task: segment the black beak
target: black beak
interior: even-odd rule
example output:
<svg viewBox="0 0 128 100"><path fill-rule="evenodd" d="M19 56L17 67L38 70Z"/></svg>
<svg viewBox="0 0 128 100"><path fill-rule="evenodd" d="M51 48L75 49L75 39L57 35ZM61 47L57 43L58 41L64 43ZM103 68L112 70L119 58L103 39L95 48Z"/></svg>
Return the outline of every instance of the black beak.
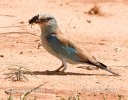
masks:
<svg viewBox="0 0 128 100"><path fill-rule="evenodd" d="M39 14L33 17L33 18L29 20L29 24L38 23L39 15Z"/></svg>

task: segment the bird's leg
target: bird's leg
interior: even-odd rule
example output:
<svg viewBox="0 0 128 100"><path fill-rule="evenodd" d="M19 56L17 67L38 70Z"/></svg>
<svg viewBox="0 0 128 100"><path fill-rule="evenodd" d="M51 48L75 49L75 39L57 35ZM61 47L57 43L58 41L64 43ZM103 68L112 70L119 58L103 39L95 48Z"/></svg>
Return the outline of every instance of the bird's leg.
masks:
<svg viewBox="0 0 128 100"><path fill-rule="evenodd" d="M62 65L64 66L61 68L62 70L59 69L60 72L59 73L66 73L64 72L67 69L67 63L62 59ZM63 69L62 68L63 68Z"/></svg>
<svg viewBox="0 0 128 100"><path fill-rule="evenodd" d="M61 74L61 73L64 73L64 72L67 69L67 65L66 62L63 59L61 59L62 60L62 66L59 67L58 69L52 71L48 71L47 69L46 73L48 73L48 74L59 73ZM62 68L63 68L63 69ZM62 69L62 70L61 69Z"/></svg>
<svg viewBox="0 0 128 100"><path fill-rule="evenodd" d="M61 66L55 70L53 71L58 72L59 72L62 67L63 69L64 65L63 63L62 66Z"/></svg>

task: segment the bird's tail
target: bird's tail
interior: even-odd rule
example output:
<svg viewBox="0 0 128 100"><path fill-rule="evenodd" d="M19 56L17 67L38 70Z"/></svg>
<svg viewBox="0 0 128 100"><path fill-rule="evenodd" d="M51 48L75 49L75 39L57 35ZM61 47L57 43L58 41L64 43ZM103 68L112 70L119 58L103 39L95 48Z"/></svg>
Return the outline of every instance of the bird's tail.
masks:
<svg viewBox="0 0 128 100"><path fill-rule="evenodd" d="M106 68L108 67L104 64L100 62L97 62L100 64L94 65L100 68L109 72L117 76L119 76L119 74L112 71Z"/></svg>

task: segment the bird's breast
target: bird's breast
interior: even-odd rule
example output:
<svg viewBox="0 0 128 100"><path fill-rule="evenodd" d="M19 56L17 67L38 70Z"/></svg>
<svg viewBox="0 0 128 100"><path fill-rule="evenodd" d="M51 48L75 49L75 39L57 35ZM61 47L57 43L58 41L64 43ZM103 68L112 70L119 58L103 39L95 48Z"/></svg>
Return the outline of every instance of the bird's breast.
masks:
<svg viewBox="0 0 128 100"><path fill-rule="evenodd" d="M41 36L41 40L43 48L47 51L54 56L56 56L58 58L60 58L59 55L57 55L57 53L52 49L47 40L47 37L46 37L42 35Z"/></svg>

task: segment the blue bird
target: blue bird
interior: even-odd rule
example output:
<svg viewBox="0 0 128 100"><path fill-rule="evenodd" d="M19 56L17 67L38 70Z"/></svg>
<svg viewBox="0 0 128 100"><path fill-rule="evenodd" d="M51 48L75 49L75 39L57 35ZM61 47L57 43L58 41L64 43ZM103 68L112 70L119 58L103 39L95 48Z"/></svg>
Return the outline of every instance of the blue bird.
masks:
<svg viewBox="0 0 128 100"><path fill-rule="evenodd" d="M48 14L39 14L33 17L33 18L29 20L29 24L34 24L34 23L39 25L41 29L41 37L42 45L48 52L62 61L62 66L59 67L59 68L51 72L57 72L64 73L64 72L67 68L67 62L71 64L88 64L93 65L97 67L107 71L115 75L119 75L118 74L111 71L112 70L107 69L107 66L102 63L97 61L91 54L84 50L83 50L73 43L73 42L66 38L64 36L60 30L57 24L57 22L55 18L52 15Z"/></svg>

